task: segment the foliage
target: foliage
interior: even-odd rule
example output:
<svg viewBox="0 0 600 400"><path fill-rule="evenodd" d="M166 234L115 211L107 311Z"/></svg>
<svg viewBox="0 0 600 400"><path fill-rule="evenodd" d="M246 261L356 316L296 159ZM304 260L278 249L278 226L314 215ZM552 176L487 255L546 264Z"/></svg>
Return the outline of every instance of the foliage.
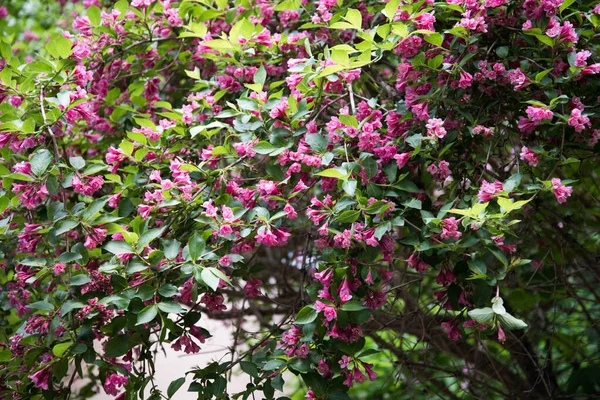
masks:
<svg viewBox="0 0 600 400"><path fill-rule="evenodd" d="M175 398L180 390L198 391L198 398L227 398L227 374L239 367L251 382L235 398L282 398L296 385L283 379L285 370L299 377L301 396L311 399L431 398L434 392L445 398L554 398L598 395L599 242L598 172L600 40L600 7L590 0L305 1L191 0L85 0L80 4L10 0L0 8L0 158L0 255L0 399L87 398L101 390L120 399ZM163 346L195 354L211 336L198 322L206 318L227 320L235 327L231 358L198 367L166 388L155 386L155 353ZM72 387L77 376L90 382L78 392ZM260 332L246 330L249 317L260 327Z"/></svg>

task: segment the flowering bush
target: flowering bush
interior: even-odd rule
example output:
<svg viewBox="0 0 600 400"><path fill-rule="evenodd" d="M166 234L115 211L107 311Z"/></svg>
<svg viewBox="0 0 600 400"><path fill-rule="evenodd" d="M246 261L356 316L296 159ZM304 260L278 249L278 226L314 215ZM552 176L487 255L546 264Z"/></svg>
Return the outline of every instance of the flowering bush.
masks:
<svg viewBox="0 0 600 400"><path fill-rule="evenodd" d="M186 0L88 0L50 4L13 0L0 7L0 158L0 255L0 398L88 398L100 390L119 399L173 398L183 385L203 399L226 398L227 374L239 366L251 383L234 398L281 398L298 386L282 375L297 376L303 388L293 396L311 399L431 398L435 392L447 398L557 398L598 393L599 275L598 141L600 137L600 6L589 0L312 1ZM211 336L199 321L206 318L227 320L235 327L231 358L200 366L164 389L155 385L155 354L163 346L194 355ZM90 383L78 392L72 382L82 377ZM243 324L252 317L260 331Z"/></svg>

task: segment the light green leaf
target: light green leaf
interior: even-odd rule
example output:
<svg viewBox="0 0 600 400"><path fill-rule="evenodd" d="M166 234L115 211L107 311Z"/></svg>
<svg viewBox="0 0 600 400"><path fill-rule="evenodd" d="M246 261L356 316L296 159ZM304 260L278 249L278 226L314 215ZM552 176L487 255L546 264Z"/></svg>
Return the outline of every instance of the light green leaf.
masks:
<svg viewBox="0 0 600 400"><path fill-rule="evenodd" d="M350 23L353 27L355 29L360 30L362 26L362 15L359 10L353 9L348 9L348 10L344 19Z"/></svg>
<svg viewBox="0 0 600 400"><path fill-rule="evenodd" d="M343 180L347 180L349 177L349 173L345 172L347 171L341 172L339 169L335 168L331 168L320 172L314 175L326 177L335 178Z"/></svg>
<svg viewBox="0 0 600 400"><path fill-rule="evenodd" d="M72 343L71 341L62 343L55 345L52 350L53 354L58 357L62 357L66 351L68 349L71 347Z"/></svg>

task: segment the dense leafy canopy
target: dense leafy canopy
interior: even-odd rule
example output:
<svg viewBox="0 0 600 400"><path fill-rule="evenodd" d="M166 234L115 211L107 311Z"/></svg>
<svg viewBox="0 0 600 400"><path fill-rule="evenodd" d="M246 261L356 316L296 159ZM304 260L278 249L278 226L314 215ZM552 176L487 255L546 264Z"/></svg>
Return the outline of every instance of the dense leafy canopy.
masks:
<svg viewBox="0 0 600 400"><path fill-rule="evenodd" d="M178 391L198 392L199 398L268 398L348 399L481 398L562 398L599 395L600 290L599 247L600 7L591 0L312 1L308 0L99 0L69 1L7 0L0 6L0 283L0 399L88 398L101 391L121 399L176 398ZM230 357L201 366L164 388L155 386L155 354L163 346L194 355L212 335L199 325L207 318L230 321L235 331ZM242 393L227 395L227 378L233 368L242 370L250 383ZM81 379L89 383L75 390L72 382Z"/></svg>

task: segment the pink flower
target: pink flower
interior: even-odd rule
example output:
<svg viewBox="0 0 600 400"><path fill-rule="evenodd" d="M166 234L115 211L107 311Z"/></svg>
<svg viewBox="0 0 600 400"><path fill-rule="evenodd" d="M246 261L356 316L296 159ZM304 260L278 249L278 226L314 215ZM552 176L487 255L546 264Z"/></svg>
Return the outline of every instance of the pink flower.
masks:
<svg viewBox="0 0 600 400"><path fill-rule="evenodd" d="M54 266L53 271L54 275L58 276L59 275L66 270L66 265L63 263L56 263Z"/></svg>
<svg viewBox="0 0 600 400"><path fill-rule="evenodd" d="M222 215L224 220L228 222L232 222L236 219L232 209L226 206L222 206Z"/></svg>
<svg viewBox="0 0 600 400"><path fill-rule="evenodd" d="M453 341L457 341L461 339L462 336L460 330L450 321L446 322L441 323L441 326L444 331L447 335L449 339Z"/></svg>
<svg viewBox="0 0 600 400"><path fill-rule="evenodd" d="M526 161L530 166L535 167L537 166L539 160L538 159L537 154L525 146L523 146L521 150L520 157L520 159Z"/></svg>
<svg viewBox="0 0 600 400"><path fill-rule="evenodd" d="M458 85L461 89L466 89L472 85L473 76L469 73L461 70L460 75L460 79Z"/></svg>
<svg viewBox="0 0 600 400"><path fill-rule="evenodd" d="M329 322L337 318L337 314L335 308L331 306L325 304L318 300L315 303L315 308L317 312L319 312L323 311L325 319Z"/></svg>
<svg viewBox="0 0 600 400"><path fill-rule="evenodd" d="M571 112L570 117L568 121L569 126L574 127L575 131L579 133L586 129L586 127L591 127L591 123L589 118L585 115L583 115L581 110L575 107Z"/></svg>
<svg viewBox="0 0 600 400"><path fill-rule="evenodd" d="M551 181L551 189L555 196L559 204L563 204L567 202L567 198L571 196L573 191L573 187L563 185L559 178L553 178Z"/></svg>
<svg viewBox="0 0 600 400"><path fill-rule="evenodd" d="M103 176L83 176L80 178L76 173L72 179L72 184L73 188L76 193L82 194L90 196L97 191L101 189L104 183L104 179Z"/></svg>
<svg viewBox="0 0 600 400"><path fill-rule="evenodd" d="M347 355L343 355L339 361L338 360L338 365L339 363L341 369L346 369L350 363L351 359Z"/></svg>
<svg viewBox="0 0 600 400"><path fill-rule="evenodd" d="M472 133L474 135L478 135L482 133L487 137L493 135L493 131L489 128L486 127L482 125L478 125L473 128Z"/></svg>
<svg viewBox="0 0 600 400"><path fill-rule="evenodd" d="M230 266L232 261L231 257L229 255L225 255L219 259L219 265L226 267Z"/></svg>
<svg viewBox="0 0 600 400"><path fill-rule="evenodd" d="M286 109L288 109L289 108L288 101L287 97L282 97L277 105L270 111L269 116L274 119L282 118L286 118Z"/></svg>
<svg viewBox="0 0 600 400"><path fill-rule="evenodd" d="M441 119L437 118L431 118L433 119L429 119L426 125L427 130L427 134L429 137L443 139L445 136L447 132L446 131L443 127L443 122Z"/></svg>
<svg viewBox="0 0 600 400"><path fill-rule="evenodd" d="M428 268L428 264L418 257L417 253L413 253L406 261L409 267L410 267L421 273L427 272Z"/></svg>
<svg viewBox="0 0 600 400"><path fill-rule="evenodd" d="M404 152L406 153L397 154L393 157L395 160L399 169L403 168L408 162L412 154L411 152Z"/></svg>
<svg viewBox="0 0 600 400"><path fill-rule="evenodd" d="M88 249L94 249L106 239L107 234L107 230L100 227L93 227L91 232L85 237L84 247Z"/></svg>
<svg viewBox="0 0 600 400"><path fill-rule="evenodd" d="M334 243L336 247L343 248L350 248L351 244L351 239L352 235L350 230L346 229L342 233L334 235Z"/></svg>
<svg viewBox="0 0 600 400"><path fill-rule="evenodd" d="M329 377L331 373L330 372L330 366L322 359L321 359L317 367L318 372L325 377Z"/></svg>
<svg viewBox="0 0 600 400"><path fill-rule="evenodd" d="M485 3L485 7L488 8L496 8L501 6L505 4L506 2L506 0L486 0Z"/></svg>
<svg viewBox="0 0 600 400"><path fill-rule="evenodd" d="M547 109L548 108L538 107L528 106L526 110L527 115L529 119L536 123L540 123L544 120L551 120L553 117L553 112Z"/></svg>
<svg viewBox="0 0 600 400"><path fill-rule="evenodd" d="M119 192L119 193L109 196L108 201L108 203L109 207L116 208L118 208L118 205L122 192Z"/></svg>
<svg viewBox="0 0 600 400"><path fill-rule="evenodd" d="M575 61L574 63L576 67L584 68L587 64L587 59L592 55L590 51L586 50L583 50L578 52L577 51Z"/></svg>
<svg viewBox="0 0 600 400"><path fill-rule="evenodd" d="M247 297L250 298L254 298L258 297L262 294L259 289L260 289L260 286L264 283L260 280L255 278L250 278L246 283L244 287L244 291Z"/></svg>
<svg viewBox="0 0 600 400"><path fill-rule="evenodd" d="M17 108L21 106L22 102L22 98L18 96L12 96L9 98L9 102L13 107Z"/></svg>
<svg viewBox="0 0 600 400"><path fill-rule="evenodd" d="M299 216L293 206L288 203L287 202L283 210L287 215L289 219L295 219Z"/></svg>
<svg viewBox="0 0 600 400"><path fill-rule="evenodd" d="M230 225L226 224L224 224L220 227L219 234L220 236L225 237L231 235L233 232L233 230Z"/></svg>
<svg viewBox="0 0 600 400"><path fill-rule="evenodd" d="M436 21L436 19L433 14L426 12L425 12L414 18L414 22L416 23L416 29L420 29L424 30L435 31L434 24Z"/></svg>
<svg viewBox="0 0 600 400"><path fill-rule="evenodd" d="M116 373L106 376L105 382L103 386L106 393L113 396L117 396L119 393L120 387L127 385L128 381L128 377L120 375Z"/></svg>
<svg viewBox="0 0 600 400"><path fill-rule="evenodd" d="M299 358L304 359L308 357L310 351L310 347L305 343L304 343L296 350L295 355Z"/></svg>
<svg viewBox="0 0 600 400"><path fill-rule="evenodd" d="M341 285L340 285L338 293L342 304L352 299L352 293L349 286L348 279L344 278Z"/></svg>
<svg viewBox="0 0 600 400"><path fill-rule="evenodd" d="M505 342L506 338L505 334L502 328L499 325L498 330L498 340L503 343Z"/></svg>
<svg viewBox="0 0 600 400"><path fill-rule="evenodd" d="M377 373L373 371L373 364L367 363L361 361L361 363L366 372L368 376L369 380L373 381L376 379L377 375Z"/></svg>
<svg viewBox="0 0 600 400"><path fill-rule="evenodd" d="M51 375L51 371L49 367L47 367L40 370L35 373L27 376L29 377L37 388L45 390L49 390L49 382Z"/></svg>
<svg viewBox="0 0 600 400"><path fill-rule="evenodd" d="M442 228L442 232L439 237L444 240L451 238L454 240L458 240L462 235L462 233L458 231L458 225L459 221L455 217L452 217L441 220L441 224Z"/></svg>
<svg viewBox="0 0 600 400"><path fill-rule="evenodd" d="M503 183L497 180L493 183L489 183L485 180L483 180L482 185L478 193L478 198L479 202L487 202L494 198L496 194L503 190Z"/></svg>
<svg viewBox="0 0 600 400"><path fill-rule="evenodd" d="M515 90L519 90L523 88L527 85L528 79L527 77L520 68L518 68L508 72L508 77L510 82L514 87Z"/></svg>

